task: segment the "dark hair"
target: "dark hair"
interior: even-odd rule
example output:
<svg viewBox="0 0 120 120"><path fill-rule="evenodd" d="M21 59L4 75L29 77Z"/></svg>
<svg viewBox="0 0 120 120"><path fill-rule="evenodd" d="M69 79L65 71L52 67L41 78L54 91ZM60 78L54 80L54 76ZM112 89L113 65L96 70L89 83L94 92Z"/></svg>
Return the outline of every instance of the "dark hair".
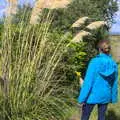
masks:
<svg viewBox="0 0 120 120"><path fill-rule="evenodd" d="M102 44L105 43L110 44L110 41L108 40L101 40L99 41L97 46L98 50L101 49L102 49Z"/></svg>

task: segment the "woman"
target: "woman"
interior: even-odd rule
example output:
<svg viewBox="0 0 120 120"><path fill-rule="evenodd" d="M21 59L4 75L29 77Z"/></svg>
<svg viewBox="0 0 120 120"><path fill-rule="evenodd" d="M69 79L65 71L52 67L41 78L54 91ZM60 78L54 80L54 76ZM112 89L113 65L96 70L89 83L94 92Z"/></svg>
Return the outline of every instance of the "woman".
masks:
<svg viewBox="0 0 120 120"><path fill-rule="evenodd" d="M110 49L111 49L109 41L105 40L103 40L99 42L98 46L99 50L99 54L94 58L90 61L85 77L84 81L81 87L80 94L78 98L78 101L81 105L82 103L82 113L81 120L89 120L90 115L93 109L96 104L98 105L98 120L105 120L105 113L107 109L108 103L116 103L118 100L117 95L118 97L118 70L117 65L110 55Z"/></svg>

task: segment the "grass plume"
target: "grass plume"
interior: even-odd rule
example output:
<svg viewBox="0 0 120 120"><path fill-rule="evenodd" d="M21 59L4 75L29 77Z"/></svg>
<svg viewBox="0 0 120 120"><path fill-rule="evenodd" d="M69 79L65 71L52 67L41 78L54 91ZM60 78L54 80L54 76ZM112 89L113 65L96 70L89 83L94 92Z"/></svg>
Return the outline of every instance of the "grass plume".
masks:
<svg viewBox="0 0 120 120"><path fill-rule="evenodd" d="M76 22L73 23L72 27L74 28L75 27L79 27L85 24L89 19L89 17L81 17L83 18L79 18Z"/></svg>
<svg viewBox="0 0 120 120"><path fill-rule="evenodd" d="M17 7L18 1L16 0L7 0L8 4L6 11L6 15L9 16L13 15L17 13Z"/></svg>
<svg viewBox="0 0 120 120"><path fill-rule="evenodd" d="M104 26L106 26L106 22L104 21L96 21L94 22L93 22L86 27L87 29L91 30L95 30L100 28Z"/></svg>
<svg viewBox="0 0 120 120"><path fill-rule="evenodd" d="M43 9L46 8L51 9L66 8L68 4L71 4L69 3L73 0L40 0L36 1L36 2L32 12L30 22L32 24L37 24L39 20L40 14L41 14Z"/></svg>
<svg viewBox="0 0 120 120"><path fill-rule="evenodd" d="M74 42L82 42L83 41L83 37L88 36L92 35L90 34L92 33L82 30L71 40Z"/></svg>

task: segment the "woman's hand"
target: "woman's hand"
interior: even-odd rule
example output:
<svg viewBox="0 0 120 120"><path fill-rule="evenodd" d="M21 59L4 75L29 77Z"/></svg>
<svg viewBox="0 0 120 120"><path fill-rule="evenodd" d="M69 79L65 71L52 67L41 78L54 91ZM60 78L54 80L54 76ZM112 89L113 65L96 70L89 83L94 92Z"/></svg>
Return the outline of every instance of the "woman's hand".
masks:
<svg viewBox="0 0 120 120"><path fill-rule="evenodd" d="M80 107L84 107L82 106L86 104L83 102L84 103L79 103L78 107L79 106Z"/></svg>
<svg viewBox="0 0 120 120"><path fill-rule="evenodd" d="M79 80L81 87L83 83L84 82L82 78L80 76L80 80Z"/></svg>

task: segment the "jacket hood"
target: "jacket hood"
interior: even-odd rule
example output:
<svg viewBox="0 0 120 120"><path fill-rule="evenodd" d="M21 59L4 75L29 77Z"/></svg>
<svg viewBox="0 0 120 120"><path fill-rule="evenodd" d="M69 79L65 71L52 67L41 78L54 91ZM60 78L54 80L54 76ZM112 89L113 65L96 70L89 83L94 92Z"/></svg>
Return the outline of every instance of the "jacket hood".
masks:
<svg viewBox="0 0 120 120"><path fill-rule="evenodd" d="M116 64L112 59L111 55L103 54L105 53L101 53L98 55L101 59L101 62L99 72L100 75L104 77L108 77L114 75L114 74L116 70L117 65Z"/></svg>

